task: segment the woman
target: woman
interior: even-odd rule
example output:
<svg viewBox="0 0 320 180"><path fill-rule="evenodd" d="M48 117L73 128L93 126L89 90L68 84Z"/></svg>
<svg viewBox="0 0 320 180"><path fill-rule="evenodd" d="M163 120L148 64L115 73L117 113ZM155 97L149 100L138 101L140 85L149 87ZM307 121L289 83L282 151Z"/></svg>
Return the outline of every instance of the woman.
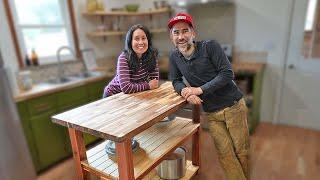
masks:
<svg viewBox="0 0 320 180"><path fill-rule="evenodd" d="M144 25L138 24L131 27L127 33L125 43L125 50L119 55L118 59L117 68L117 72L115 76L111 82L105 87L103 95L104 98L118 93L123 92L127 94L132 93L144 91L150 89L154 89L158 87L159 75L159 70L156 59L158 54L157 50L152 47L151 35L148 29ZM107 153L110 155L115 155L115 142L108 140L105 148ZM136 149L138 145L137 141L133 139L132 144L132 148Z"/></svg>
<svg viewBox="0 0 320 180"><path fill-rule="evenodd" d="M159 81L159 70L158 65L156 59L158 55L158 51L152 47L151 35L148 29L144 26L140 24L136 24L130 28L126 35L125 46L125 50L118 56L117 70L116 74L112 81L105 87L103 95L104 98L121 92L127 93L134 93L157 88Z"/></svg>

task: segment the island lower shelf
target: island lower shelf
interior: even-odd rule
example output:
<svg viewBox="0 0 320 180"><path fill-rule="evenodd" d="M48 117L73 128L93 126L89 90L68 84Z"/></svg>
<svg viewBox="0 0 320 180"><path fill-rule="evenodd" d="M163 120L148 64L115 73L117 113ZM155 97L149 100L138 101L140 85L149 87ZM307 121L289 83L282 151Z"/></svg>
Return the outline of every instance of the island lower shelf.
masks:
<svg viewBox="0 0 320 180"><path fill-rule="evenodd" d="M133 153L134 175L135 179L150 179L157 178L154 168L162 161L166 154L168 154L173 151L189 138L196 132L199 131L199 124L194 124L191 119L177 117L176 119L170 122L159 122L136 136L134 137L139 143L139 149ZM118 166L116 156L110 156L106 153L105 148L106 142L102 142L102 143L94 147L86 152L87 156L87 160L81 162L82 167L89 172L104 179L119 179ZM198 167L191 164L193 163L189 161L187 163L187 171L185 177L182 179L189 179L198 171Z"/></svg>

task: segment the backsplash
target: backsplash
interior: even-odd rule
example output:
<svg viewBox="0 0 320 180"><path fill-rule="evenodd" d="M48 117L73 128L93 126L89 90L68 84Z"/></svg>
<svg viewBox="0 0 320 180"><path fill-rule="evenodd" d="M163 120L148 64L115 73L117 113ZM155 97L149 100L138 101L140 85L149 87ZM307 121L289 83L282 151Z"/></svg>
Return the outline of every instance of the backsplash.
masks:
<svg viewBox="0 0 320 180"><path fill-rule="evenodd" d="M41 82L45 82L51 79L58 77L58 69L57 64L50 64L46 65L36 66L23 68L21 71L30 71L31 73L31 78L34 84L40 83ZM63 62L63 67L65 75L71 75L79 73L84 70L84 66L82 62L80 61L70 61L66 62Z"/></svg>

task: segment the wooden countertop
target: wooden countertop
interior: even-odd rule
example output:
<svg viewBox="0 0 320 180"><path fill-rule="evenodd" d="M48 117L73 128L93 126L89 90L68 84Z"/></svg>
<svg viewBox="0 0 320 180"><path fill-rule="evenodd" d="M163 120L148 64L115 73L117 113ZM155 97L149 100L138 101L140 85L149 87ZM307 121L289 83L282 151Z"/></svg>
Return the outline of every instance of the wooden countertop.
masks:
<svg viewBox="0 0 320 180"><path fill-rule="evenodd" d="M102 74L102 75L91 77L79 80L71 81L67 83L59 84L47 84L49 83L38 84L34 85L33 88L27 91L24 91L20 92L13 97L16 103L17 102L24 101L30 99L41 96L57 92L65 90L84 85L89 83L94 82L105 79L112 76L109 74Z"/></svg>
<svg viewBox="0 0 320 180"><path fill-rule="evenodd" d="M236 73L244 72L249 73L257 73L264 69L266 63L262 62L241 61L235 61L237 62L233 62L232 65L233 71ZM168 72L169 68L169 61L168 57L163 57L159 59L159 67L160 71L167 72Z"/></svg>
<svg viewBox="0 0 320 180"><path fill-rule="evenodd" d="M131 94L120 93L94 102L66 112L53 116L52 121L58 124L100 137L118 142L120 142L126 139L131 138L150 127L157 122L161 120L177 110L186 104L186 100L176 93L173 88L171 82L162 83L159 88L142 92Z"/></svg>
<svg viewBox="0 0 320 180"><path fill-rule="evenodd" d="M249 73L257 73L261 71L262 71L266 64L267 63L257 62L249 62L243 61L240 61L232 63L232 66L234 73L238 73L242 72Z"/></svg>

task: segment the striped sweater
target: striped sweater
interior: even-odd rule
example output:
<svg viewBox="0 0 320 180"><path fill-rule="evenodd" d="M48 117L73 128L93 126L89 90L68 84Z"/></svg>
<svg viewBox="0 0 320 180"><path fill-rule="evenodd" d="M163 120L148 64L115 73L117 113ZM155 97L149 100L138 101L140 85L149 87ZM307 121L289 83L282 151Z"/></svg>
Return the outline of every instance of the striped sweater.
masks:
<svg viewBox="0 0 320 180"><path fill-rule="evenodd" d="M151 73L147 71L146 66L145 64L140 63L140 65L135 73L133 73L133 71L129 69L129 65L124 53L121 53L119 57L118 58L116 74L109 84L105 87L103 97L111 96L111 95L123 92L127 94L132 93L144 91L150 89L150 87L148 83L149 80L154 79L159 79L159 72L158 63L155 69Z"/></svg>

